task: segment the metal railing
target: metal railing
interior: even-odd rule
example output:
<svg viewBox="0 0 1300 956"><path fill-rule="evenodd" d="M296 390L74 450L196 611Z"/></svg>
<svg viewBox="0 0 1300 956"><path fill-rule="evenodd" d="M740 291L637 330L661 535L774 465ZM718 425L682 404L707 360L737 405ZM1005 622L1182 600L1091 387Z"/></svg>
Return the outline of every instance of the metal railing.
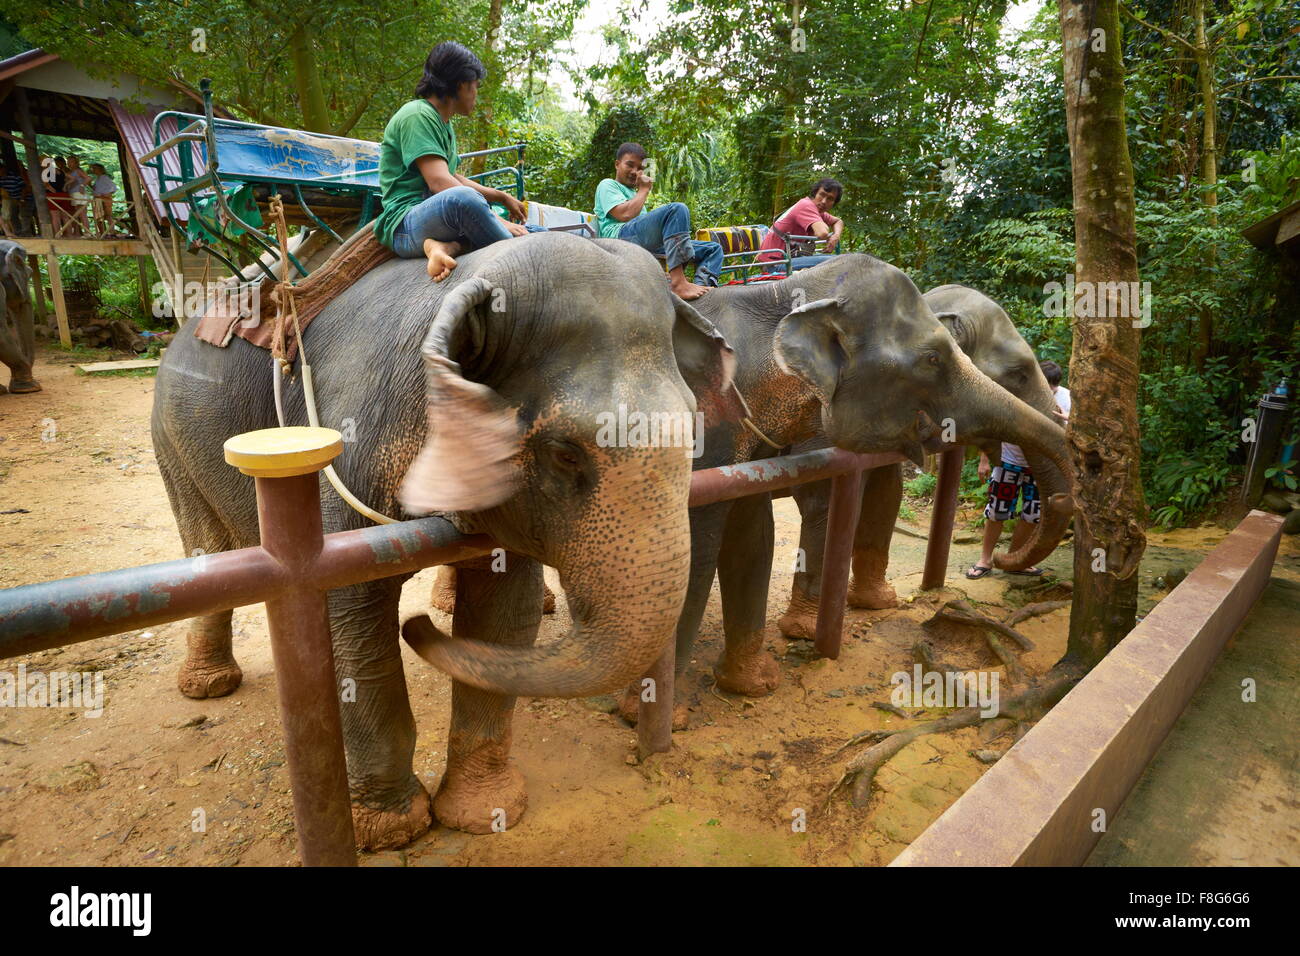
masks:
<svg viewBox="0 0 1300 956"><path fill-rule="evenodd" d="M446 519L431 517L323 535L318 474L342 448L338 433L328 429L296 429L326 436L315 459L300 474L273 476L241 464L241 470L255 478L261 543L256 547L0 590L0 660L261 602L266 605L295 814L299 856L304 865L355 865L356 853L326 599L327 590L481 556L498 546L486 535L463 535ZM832 486L815 646L825 657L838 658L854 535L859 516L863 470L900 463L897 453L858 455L835 448L697 471L691 476L691 508L830 478ZM961 447L950 447L941 454L922 589L943 586L963 455ZM656 701L639 705L638 744L642 754L668 751L671 745L674 651L673 642L647 675L656 681Z"/></svg>

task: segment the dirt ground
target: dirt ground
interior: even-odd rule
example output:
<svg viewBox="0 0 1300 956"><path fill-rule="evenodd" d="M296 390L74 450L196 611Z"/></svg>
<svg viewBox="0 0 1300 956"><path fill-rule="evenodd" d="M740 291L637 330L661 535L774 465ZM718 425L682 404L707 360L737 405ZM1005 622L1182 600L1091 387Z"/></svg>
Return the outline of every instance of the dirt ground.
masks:
<svg viewBox="0 0 1300 956"><path fill-rule="evenodd" d="M521 822L504 833L475 837L437 826L406 850L364 855L364 865L603 864L880 865L890 861L988 768L973 752L1003 752L1015 742L1011 733L988 741L976 728L914 742L881 770L872 804L859 810L828 794L849 755L834 752L852 734L901 721L872 704L889 700L891 673L912 670L912 647L938 600L965 595L996 617L1022 601L1007 586L1031 580L997 575L972 583L958 573L977 556L976 537L961 520L950 563L950 591L882 612L848 611L840 661L815 660L805 643L783 640L774 626L788 599L798 532L797 510L789 498L776 501L777 554L769 608L769 645L782 659L782 685L773 696L751 702L715 688L711 671L723 641L716 589L685 684L679 688L691 706L691 729L676 735L674 751L637 765L630 760L636 734L612 713L612 698L581 700L520 699L512 752L529 785L530 805ZM184 651L184 621L6 661L7 670L101 671L106 685L105 711L98 719L70 709L0 708L0 865L280 865L296 863L291 806L264 613L260 606L235 611L235 652L244 672L244 684L230 697L205 701L184 699L174 682ZM36 372L46 391L26 396L0 395L0 588L178 558L182 551L149 440L152 377L90 377L75 372L70 355L43 346ZM415 770L433 793L443 768L451 683L404 648L408 685L419 730ZM1151 538L1150 560L1143 570L1143 608L1161 596L1150 579L1168 565L1189 568L1227 532L1208 526ZM1002 670L977 631L959 626L931 632L943 668ZM1046 671L1064 650L1068 610L1019 624L1036 647L1021 658L1030 676ZM890 577L905 602L918 587L925 540L897 534ZM406 583L402 616L427 609L432 569ZM557 613L544 620L542 641L562 633L569 622L562 597ZM1289 539L1278 570L1300 581L1300 554ZM1068 546L1045 564L1068 578Z"/></svg>

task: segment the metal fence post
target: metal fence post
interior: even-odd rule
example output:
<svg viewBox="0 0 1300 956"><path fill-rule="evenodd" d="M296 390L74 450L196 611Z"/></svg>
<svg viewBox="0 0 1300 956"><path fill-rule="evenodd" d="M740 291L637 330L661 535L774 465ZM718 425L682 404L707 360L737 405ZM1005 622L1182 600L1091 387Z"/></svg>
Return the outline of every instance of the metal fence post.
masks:
<svg viewBox="0 0 1300 956"><path fill-rule="evenodd" d="M291 583L266 604L295 817L299 856L304 866L356 866L356 851L326 596L316 585L314 574L323 546L322 522L319 499L319 471L342 451L341 433L326 428L292 427L249 432L232 438L225 443L226 461L255 478L262 547L285 567Z"/></svg>
<svg viewBox="0 0 1300 956"><path fill-rule="evenodd" d="M944 585L952 537L952 531L957 507L961 473L965 455L965 447L960 446L944 451L940 456L938 478L935 492L921 590L941 589Z"/></svg>
<svg viewBox="0 0 1300 956"><path fill-rule="evenodd" d="M819 655L835 660L839 655L853 546L860 514L863 469L856 468L832 478L818 613L814 646Z"/></svg>

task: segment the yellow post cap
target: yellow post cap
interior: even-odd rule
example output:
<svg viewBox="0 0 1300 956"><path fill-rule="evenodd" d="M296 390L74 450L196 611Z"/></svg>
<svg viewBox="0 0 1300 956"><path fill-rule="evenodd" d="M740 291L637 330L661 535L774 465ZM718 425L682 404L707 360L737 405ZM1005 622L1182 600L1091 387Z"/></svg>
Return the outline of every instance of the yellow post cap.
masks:
<svg viewBox="0 0 1300 956"><path fill-rule="evenodd" d="M316 472L328 465L341 453L343 444L341 433L331 428L303 426L264 429L233 436L223 444L225 460L245 474L256 477L288 477Z"/></svg>

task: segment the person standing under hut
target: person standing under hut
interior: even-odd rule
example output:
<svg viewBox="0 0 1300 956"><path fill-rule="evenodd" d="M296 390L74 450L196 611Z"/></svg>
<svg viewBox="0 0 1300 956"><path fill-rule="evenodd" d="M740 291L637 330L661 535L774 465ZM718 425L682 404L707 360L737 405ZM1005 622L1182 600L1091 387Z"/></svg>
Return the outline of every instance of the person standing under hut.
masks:
<svg viewBox="0 0 1300 956"><path fill-rule="evenodd" d="M806 197L799 200L777 219L762 243L756 261L771 264L764 270L769 273L784 273L786 266L784 260L786 245L791 236L812 236L826 240L825 254L800 255L797 241L791 251L791 272L814 266L830 258L842 237L843 221L829 213L842 197L843 186L834 178L823 178L814 184Z"/></svg>
<svg viewBox="0 0 1300 956"><path fill-rule="evenodd" d="M669 202L647 213L644 208L654 181L644 170L646 152L640 144L628 142L619 146L615 159L615 178L602 179L596 191L594 209L601 238L616 238L631 242L665 259L672 292L684 300L697 299L717 285L723 262L723 249L717 242L691 240L691 218L686 204L679 202ZM695 262L695 283L686 279L684 266L688 262Z"/></svg>
<svg viewBox="0 0 1300 956"><path fill-rule="evenodd" d="M447 277L456 266L455 257L498 241L545 229L522 225L526 217L521 201L506 192L477 183L455 172L459 159L456 136L451 123L452 117L472 115L486 70L475 54L456 42L442 42L434 47L426 60L423 75L415 91L416 98L399 108L387 124L381 145L379 172L382 208L373 228L377 240L403 258L427 258L429 275L437 282ZM511 221L502 220L488 203L503 205Z"/></svg>

